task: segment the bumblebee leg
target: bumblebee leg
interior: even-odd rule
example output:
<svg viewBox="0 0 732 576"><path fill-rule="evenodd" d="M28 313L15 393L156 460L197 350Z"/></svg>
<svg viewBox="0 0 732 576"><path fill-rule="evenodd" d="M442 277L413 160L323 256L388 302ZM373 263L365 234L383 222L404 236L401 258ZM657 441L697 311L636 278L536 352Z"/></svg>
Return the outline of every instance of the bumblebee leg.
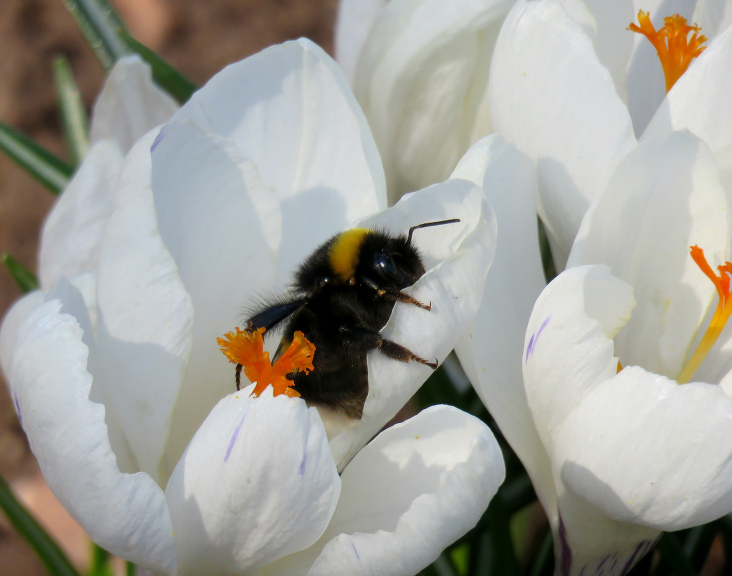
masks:
<svg viewBox="0 0 732 576"><path fill-rule="evenodd" d="M236 388L238 392L240 389L240 384L242 368L243 368L241 364L237 364L236 367L235 372Z"/></svg>
<svg viewBox="0 0 732 576"><path fill-rule="evenodd" d="M374 349L379 349L383 354L392 359L404 362L414 361L428 366L434 370L438 365L437 361L431 362L416 355L406 348L392 341L382 338L379 333L365 328L342 325L338 330L348 338L358 341L360 345L369 350Z"/></svg>
<svg viewBox="0 0 732 576"><path fill-rule="evenodd" d="M362 282L376 292L378 296L384 297L405 303L414 305L425 310L430 311L431 309L431 303L426 305L417 300L412 297L397 290L387 290L379 287L376 283L369 279L363 278Z"/></svg>
<svg viewBox="0 0 732 576"><path fill-rule="evenodd" d="M382 339L379 348L381 352L390 358L404 362L414 361L428 366L434 370L438 367L437 361L431 362L422 358L417 356L409 350L402 346L390 340Z"/></svg>
<svg viewBox="0 0 732 576"><path fill-rule="evenodd" d="M387 292L386 295L400 302L410 304L416 306L425 310L430 311L431 309L431 304L424 304L410 296L401 292L397 291L398 292Z"/></svg>

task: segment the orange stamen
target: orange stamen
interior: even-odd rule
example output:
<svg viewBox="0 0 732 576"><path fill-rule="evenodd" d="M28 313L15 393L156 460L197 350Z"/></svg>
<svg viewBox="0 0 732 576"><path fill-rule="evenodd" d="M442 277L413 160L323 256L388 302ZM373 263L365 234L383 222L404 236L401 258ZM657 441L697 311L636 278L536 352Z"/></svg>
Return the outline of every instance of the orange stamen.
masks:
<svg viewBox="0 0 732 576"><path fill-rule="evenodd" d="M627 29L642 34L651 42L655 48L664 71L667 93L688 68L692 60L700 55L706 47L700 46L707 41L706 37L698 34L702 29L696 25L688 25L686 19L678 14L664 18L664 26L656 32L648 13L639 9L638 20L640 27L632 22ZM689 32L693 33L689 39Z"/></svg>
<svg viewBox="0 0 732 576"><path fill-rule="evenodd" d="M732 275L732 263L728 262L718 267L719 275L716 274L706 260L703 250L697 246L691 246L690 253L692 258L702 271L713 283L718 293L718 300L717 307L708 328L691 357L682 370L677 380L681 384L689 382L694 373L708 353L725 327L727 321L732 313L732 298L730 298L730 275Z"/></svg>
<svg viewBox="0 0 732 576"><path fill-rule="evenodd" d="M263 338L264 328L252 331L243 332L237 327L235 332L226 333L223 338L216 339L223 354L233 363L240 364L249 381L257 383L251 395L258 397L270 384L273 388L273 396L284 394L290 397L299 397L300 395L292 386L292 381L287 379L287 375L302 369L306 374L313 370L312 362L315 350L315 346L299 331L295 332L292 343L280 358L272 366L268 352L263 351Z"/></svg>

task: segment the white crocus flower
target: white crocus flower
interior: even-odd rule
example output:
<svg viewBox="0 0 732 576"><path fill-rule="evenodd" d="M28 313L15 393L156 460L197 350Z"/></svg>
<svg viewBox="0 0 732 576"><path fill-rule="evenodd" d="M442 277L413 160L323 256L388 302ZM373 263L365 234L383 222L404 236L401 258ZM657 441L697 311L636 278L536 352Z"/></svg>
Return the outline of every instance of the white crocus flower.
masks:
<svg viewBox="0 0 732 576"><path fill-rule="evenodd" d="M168 121L178 109L177 104L152 82L150 67L137 56L128 56L118 61L113 67L93 108L90 133L89 152L46 220L42 234L39 267L39 280L43 288L48 289L62 276L69 278L91 271L96 265L102 233L111 213L113 194L125 157L134 143L152 128Z"/></svg>
<svg viewBox="0 0 732 576"><path fill-rule="evenodd" d="M554 502L544 502L554 529L558 564L567 573L598 573L610 560L629 567L647 552L663 530L676 530L707 522L732 510L731 442L725 439L732 414L732 401L724 394L724 379L731 366L727 331L714 347L699 345L703 361L699 369L693 369L692 354L704 330L704 318L714 301L717 289L688 253L691 245L702 247L711 266L725 262L730 251L729 200L722 182L725 178L708 146L687 131L664 134L641 144L619 164L602 196L587 214L570 259L570 266L600 262L612 268L570 268L548 287L536 303L527 330L523 355L525 396L552 474L542 476L543 492L555 492Z"/></svg>
<svg viewBox="0 0 732 576"><path fill-rule="evenodd" d="M732 400L714 380L684 384L640 366L623 364L629 349L622 341L623 333L631 333L635 314L634 289L602 267L585 266L569 269L554 280L541 295L532 314L526 339L524 375L529 404L544 446L552 462L552 478L557 493L558 515L554 523L557 574L624 574L652 547L662 530L676 530L708 522L732 510ZM726 362L711 361L710 369L730 368ZM691 308L701 303L689 292L685 295ZM644 349L650 359L658 342L650 342ZM651 305L636 295L638 312Z"/></svg>
<svg viewBox="0 0 732 576"><path fill-rule="evenodd" d="M698 253L692 259L688 247L699 246L712 270L725 263L732 251L729 212L732 184L728 152L732 137L732 126L724 113L713 115L704 107L696 111L687 105L685 113L667 114L667 120L617 164L602 194L586 214L569 259L569 266L597 263L611 266L613 277L603 268L568 270L547 289L535 305L522 347L517 349L510 322L521 327L531 291L540 288L540 278L519 278L501 263L536 256L518 242L506 248L499 247L473 333L457 348L470 376L510 442L526 466L552 524L560 574L607 573L610 565L619 573L643 557L663 530L675 530L706 522L732 510L729 464L732 452L725 425L732 415L729 398L730 332L722 311L711 321L708 313L718 293ZM725 34L716 40L672 92L690 103L696 95L720 103L732 72ZM501 332L484 327L498 314L486 309L497 286L515 292L514 307L500 312ZM709 323L723 330L716 340L703 336ZM492 199L500 227L506 208ZM675 127L688 126L704 140L687 130L664 132L671 123ZM523 365L523 386L515 373ZM727 303L722 279L719 297ZM515 213L531 215L531 205ZM502 249L514 251L502 257Z"/></svg>
<svg viewBox="0 0 732 576"><path fill-rule="evenodd" d="M413 224L455 217L462 221L414 236L428 272L407 292L432 304L432 311L397 304L383 334L425 357L443 360L476 312L495 243L495 220L480 188L464 180L450 180L411 195L387 211L383 169L367 124L338 67L315 45L303 40L271 48L220 72L163 126L147 133L130 149L116 184L109 187L111 210L106 226L87 227L88 246L99 245L91 265L61 267L52 285L25 298L10 311L0 334L0 356L20 418L45 477L59 499L99 545L156 572L171 574L414 574L435 559L442 549L476 523L504 476L501 452L486 425L451 407L434 407L370 440L431 373L426 365L397 363L376 352L369 355L369 393L360 425L328 441L319 414L299 399L234 391L234 370L219 351L215 339L231 329L244 306L263 294L285 288L296 266L326 238L357 223L403 233Z"/></svg>
<svg viewBox="0 0 732 576"><path fill-rule="evenodd" d="M507 17L496 44L489 81L488 96L495 130L536 162L538 174L538 211L547 229L557 269L563 269L582 218L590 205L604 190L618 162L637 145L654 115L660 121L671 100L683 100L677 95L686 75L666 94L664 70L655 49L646 38L627 29L630 23L638 23L639 9L649 13L656 29L662 28L664 19L678 12L690 22L701 24L701 33L711 39L707 52L715 45L727 45L732 11L729 5L705 0L674 3L672 10L657 0L622 0L611 2L543 0L534 1L520 0ZM700 75L701 61L708 57L703 54L690 65L688 74ZM701 103L683 99L685 108L702 109ZM714 115L724 108L707 108Z"/></svg>
<svg viewBox="0 0 732 576"><path fill-rule="evenodd" d="M492 132L492 111L488 103L487 88L493 50L501 25L514 0L463 0L447 2L440 0L341 0L335 38L336 57L350 79L356 95L369 121L385 164L390 204L394 203L401 195L447 178L463 155L473 143Z"/></svg>
<svg viewBox="0 0 732 576"><path fill-rule="evenodd" d="M689 256L689 246L700 245L713 269L730 258L728 211L732 183L729 152L732 141L732 123L726 103L732 84L732 32L728 29L717 35L664 99L638 144L631 142L623 153L604 146L616 122L611 121L613 107L592 86L604 86L604 94L615 93L609 75L593 84L593 71L601 79L596 57L584 69L579 47L588 55L591 45L579 27L554 3L543 1L523 5L521 21L509 17L514 36L522 35L526 66L512 78L516 86L529 85L527 78L537 79L534 88L550 86L538 64L554 41L567 52L567 67L554 68L566 80L555 87L568 103L556 109L566 116L556 124L557 113L535 114L538 108L523 107L516 126L532 126L545 151L554 135L572 145L559 151L580 164L596 166L584 176L600 193L582 222L568 265L603 263L612 267L612 273L630 285L637 304L625 327L614 338L615 356L635 374L638 366L662 378L689 380L682 370L705 329L704 316L714 301L716 289ZM701 474L695 484L686 472L672 473L687 466L697 452L702 459L707 450L669 433L668 444L656 444L659 427L673 425L673 417L650 425L644 411L652 413L653 400L641 405L634 397L617 395L618 407L582 416L581 396L570 379L559 379L550 386L538 378L560 364L548 353L545 364L522 382L520 370L532 337L540 331L546 315L524 330L535 299L543 284L534 243L521 240L534 233L531 200L519 195L504 195L509 204L490 197L503 236L509 227L515 235L514 242L499 245L473 331L457 348L470 378L529 473L554 530L560 570L608 571L608 562L620 570L625 566L620 557L639 559L661 532L701 523L729 511L723 496L728 487L720 481L704 487L707 477ZM573 467L568 464L566 444L561 455L553 443L557 424L550 415L559 410L546 397L554 395L571 408L564 409L610 438L609 427L626 443L601 448L599 435L576 431L561 438L575 441L574 450L605 460L604 486L578 473L569 483L565 477ZM711 399L723 398L716 384L726 389L724 349L730 347L726 329L712 348L702 347L703 360L691 379L716 385L703 387ZM538 160L540 192L555 175L558 188L567 174L549 157ZM554 102L556 92L538 91L534 105ZM704 401L684 416L693 419L711 407ZM710 463L730 446L710 440L721 452L710 452ZM495 308L494 301L515 294L510 306ZM642 476L667 475L663 482L654 478L655 493ZM611 508L609 502L625 501L632 513ZM648 458L645 443L657 454L644 468L636 465ZM538 37L547 49L528 54ZM638 447L640 461L619 446ZM577 116L590 125L564 126ZM590 107L588 94L608 107ZM627 491L648 488L645 499ZM582 115L589 110L603 112L605 116ZM555 214L562 214L561 203L554 204ZM646 515L639 510L645 505L654 512ZM464 165L455 173L467 178ZM690 395L675 383L671 388ZM588 298L579 292L568 298Z"/></svg>

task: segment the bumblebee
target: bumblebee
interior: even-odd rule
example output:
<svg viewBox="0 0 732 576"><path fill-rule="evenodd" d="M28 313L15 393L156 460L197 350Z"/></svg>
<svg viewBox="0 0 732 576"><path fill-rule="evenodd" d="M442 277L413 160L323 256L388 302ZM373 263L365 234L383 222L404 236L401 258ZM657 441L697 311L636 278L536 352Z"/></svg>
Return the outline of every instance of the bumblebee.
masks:
<svg viewBox="0 0 732 576"><path fill-rule="evenodd" d="M411 286L426 272L418 251L412 243L412 235L416 229L459 222L459 218L420 224L410 228L407 236L363 228L356 228L337 234L320 246L304 261L295 274L292 288L282 300L261 305L246 322L249 330L265 328L267 334L284 323L285 328L275 356L275 360L288 348L296 331L300 331L316 346L312 371L292 373L293 387L310 406L316 406L324 417L352 422L360 419L368 392L367 353L376 349L389 358L404 362L415 361L435 369L438 363L420 357L404 347L381 336L380 331L386 324L397 301L430 311L432 305L422 303L401 291ZM241 386L237 367L237 389Z"/></svg>

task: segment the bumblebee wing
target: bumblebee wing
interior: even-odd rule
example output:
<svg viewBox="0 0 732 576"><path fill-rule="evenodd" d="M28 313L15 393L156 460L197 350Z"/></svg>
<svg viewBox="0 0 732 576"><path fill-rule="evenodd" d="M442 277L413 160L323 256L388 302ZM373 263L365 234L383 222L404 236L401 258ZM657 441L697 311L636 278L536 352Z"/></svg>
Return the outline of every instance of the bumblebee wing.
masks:
<svg viewBox="0 0 732 576"><path fill-rule="evenodd" d="M277 303L269 306L265 309L257 313L246 322L249 329L264 328L269 331L283 321L293 314L306 303L305 299Z"/></svg>

